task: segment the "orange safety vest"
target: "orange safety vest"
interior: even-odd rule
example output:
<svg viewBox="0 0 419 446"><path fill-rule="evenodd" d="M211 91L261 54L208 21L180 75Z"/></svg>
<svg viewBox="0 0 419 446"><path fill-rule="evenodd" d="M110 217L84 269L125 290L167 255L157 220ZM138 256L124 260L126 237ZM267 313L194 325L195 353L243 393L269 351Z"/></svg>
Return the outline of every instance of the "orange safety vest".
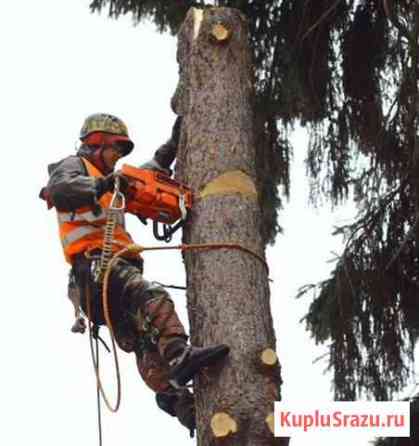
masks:
<svg viewBox="0 0 419 446"><path fill-rule="evenodd" d="M74 212L57 212L59 227L59 232L66 261L72 265L75 255L94 249L102 249L104 240L104 230L107 219L107 209L109 208L112 198L112 192L107 192L98 200L102 211L97 215L94 214L91 207L85 207L78 209ZM113 238L116 243L113 248L114 252L133 243L132 238L125 229L125 221L124 214L121 212L113 234ZM81 158L90 176L97 177L105 177L92 163L90 163L86 158Z"/></svg>

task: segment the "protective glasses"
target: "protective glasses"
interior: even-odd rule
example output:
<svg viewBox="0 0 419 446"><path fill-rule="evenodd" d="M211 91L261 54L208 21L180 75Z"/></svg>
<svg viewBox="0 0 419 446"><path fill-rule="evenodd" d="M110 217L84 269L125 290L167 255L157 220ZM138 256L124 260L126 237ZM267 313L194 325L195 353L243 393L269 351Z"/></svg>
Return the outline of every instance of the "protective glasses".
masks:
<svg viewBox="0 0 419 446"><path fill-rule="evenodd" d="M119 135L108 134L103 132L94 132L86 137L83 141L86 145L99 147L102 146L110 146L120 153L122 157L123 156L127 156L132 150L135 144L127 136Z"/></svg>

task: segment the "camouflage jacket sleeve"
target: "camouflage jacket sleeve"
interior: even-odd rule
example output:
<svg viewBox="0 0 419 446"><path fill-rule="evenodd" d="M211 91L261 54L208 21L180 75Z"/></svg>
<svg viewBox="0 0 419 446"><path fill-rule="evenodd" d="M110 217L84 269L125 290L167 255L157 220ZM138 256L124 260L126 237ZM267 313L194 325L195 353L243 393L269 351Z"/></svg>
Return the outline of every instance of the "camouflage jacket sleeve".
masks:
<svg viewBox="0 0 419 446"><path fill-rule="evenodd" d="M54 207L59 211L70 212L82 207L95 205L99 194L100 184L97 179L89 176L88 175L82 162L78 156L70 156L59 162L48 166L48 169L50 177L45 190L49 200Z"/></svg>
<svg viewBox="0 0 419 446"><path fill-rule="evenodd" d="M177 150L177 145L170 138L166 143L160 146L156 151L153 158L162 168L168 169L171 165L175 159Z"/></svg>
<svg viewBox="0 0 419 446"><path fill-rule="evenodd" d="M154 155L154 159L162 168L169 169L171 165L175 159L179 142L181 124L183 119L179 116L176 120L172 130L171 138L164 144L158 148Z"/></svg>

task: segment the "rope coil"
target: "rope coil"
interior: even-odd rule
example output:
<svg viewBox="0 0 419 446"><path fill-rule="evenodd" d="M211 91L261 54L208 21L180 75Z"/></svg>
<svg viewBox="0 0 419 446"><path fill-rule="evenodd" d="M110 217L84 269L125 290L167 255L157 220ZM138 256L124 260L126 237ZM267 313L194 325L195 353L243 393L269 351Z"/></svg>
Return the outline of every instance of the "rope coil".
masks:
<svg viewBox="0 0 419 446"><path fill-rule="evenodd" d="M117 351L115 343L115 339L111 331L111 339L112 351L114 359L117 379L117 394L116 401L114 405L111 404L109 399L106 394L100 377L99 368L99 358L98 349L95 354L93 340L94 337L92 328L91 305L91 296L89 284L86 284L86 300L89 335L89 341L92 360L96 377L98 391L99 391L107 407L111 412L116 413L119 408L121 400L121 381L119 363Z"/></svg>

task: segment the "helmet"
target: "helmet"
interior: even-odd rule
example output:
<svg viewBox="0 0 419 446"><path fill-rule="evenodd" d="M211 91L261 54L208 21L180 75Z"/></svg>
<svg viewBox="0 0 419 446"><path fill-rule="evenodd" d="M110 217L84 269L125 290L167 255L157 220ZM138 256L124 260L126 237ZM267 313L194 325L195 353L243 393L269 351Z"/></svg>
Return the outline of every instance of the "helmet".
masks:
<svg viewBox="0 0 419 446"><path fill-rule="evenodd" d="M129 154L134 146L134 144L128 136L128 129L124 122L115 116L103 113L97 113L91 115L86 118L80 131L80 140L88 144L90 139L94 138L96 133L112 135L112 142L120 142L125 148L125 154Z"/></svg>
<svg viewBox="0 0 419 446"><path fill-rule="evenodd" d="M108 114L100 113L96 113L98 114L93 114L87 117L84 122L80 132L80 139L83 140L90 134L94 132L101 132L128 137L128 131L127 127L122 120L112 115Z"/></svg>

